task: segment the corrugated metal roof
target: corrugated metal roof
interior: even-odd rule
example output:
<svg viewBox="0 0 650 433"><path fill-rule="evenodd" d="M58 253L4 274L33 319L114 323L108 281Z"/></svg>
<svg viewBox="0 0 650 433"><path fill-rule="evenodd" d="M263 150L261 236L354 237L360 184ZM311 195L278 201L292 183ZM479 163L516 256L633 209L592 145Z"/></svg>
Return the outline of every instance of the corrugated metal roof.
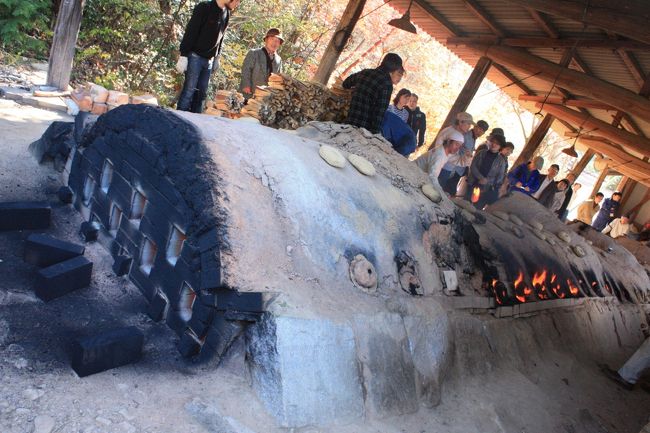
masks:
<svg viewBox="0 0 650 433"><path fill-rule="evenodd" d="M475 49L460 45L447 45L447 37L452 36L442 24L418 5L423 4L436 12L457 31L456 35L465 37L494 36L493 31L472 12L464 0L415 0L411 10L412 20L418 27L443 44L463 60L473 66L481 56ZM476 3L492 18L492 22L510 38L548 37L545 31L533 18L528 10L504 0L468 0ZM637 93L641 90L639 84L619 55L612 49L578 47L575 51L584 65L595 77ZM602 29L591 26L584 27L582 23L565 18L540 14L563 38L594 39L606 39L610 37ZM552 85L548 81L534 76L530 78L530 73L509 66L505 69L538 95L545 96L551 89ZM524 92L509 80L495 68L491 68L486 77L515 99ZM558 64L565 49L539 48L529 48L528 52L543 59ZM650 48L648 51L634 50L628 51L636 60L644 76L648 77L650 72ZM590 108L589 112L595 117L611 124L614 112ZM403 14L411 0L391 0L389 5ZM635 118L634 120L646 136L650 136L650 119ZM534 103L529 102L521 104L533 112L538 111ZM553 127L563 134L566 129L558 122L554 122ZM551 96L563 96L558 89L553 89ZM577 69L572 62L571 69ZM650 14L650 1L647 7Z"/></svg>

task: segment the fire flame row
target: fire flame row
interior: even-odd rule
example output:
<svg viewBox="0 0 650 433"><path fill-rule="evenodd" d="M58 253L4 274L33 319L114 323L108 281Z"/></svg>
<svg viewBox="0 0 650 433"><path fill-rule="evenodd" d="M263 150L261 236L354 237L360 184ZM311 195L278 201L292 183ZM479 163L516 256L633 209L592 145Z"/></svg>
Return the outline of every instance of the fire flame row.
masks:
<svg viewBox="0 0 650 433"><path fill-rule="evenodd" d="M523 303L538 300L546 300L552 297L563 299L569 297L577 297L581 294L578 286L570 279L566 278L566 285L561 284L556 274L551 274L545 269L534 274L530 285L526 284L523 273L521 270L513 283L514 298L519 302ZM493 278L491 286L498 304L503 304L507 293L504 286L499 289L499 281ZM592 286L598 284L593 281Z"/></svg>

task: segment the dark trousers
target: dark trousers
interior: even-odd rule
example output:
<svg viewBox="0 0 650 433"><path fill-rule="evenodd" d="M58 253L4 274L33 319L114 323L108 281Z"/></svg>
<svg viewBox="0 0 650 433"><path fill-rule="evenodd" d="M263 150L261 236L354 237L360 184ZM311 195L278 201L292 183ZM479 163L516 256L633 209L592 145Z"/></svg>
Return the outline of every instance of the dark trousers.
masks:
<svg viewBox="0 0 650 433"><path fill-rule="evenodd" d="M206 97L210 78L212 70L210 60L202 57L192 52L188 58L188 65L185 74L185 80L181 94L177 104L177 109L183 111L189 111L200 114L203 110L203 103Z"/></svg>
<svg viewBox="0 0 650 433"><path fill-rule="evenodd" d="M440 174L438 178L439 183L443 190L443 191L453 197L456 196L458 184L462 176L468 172L466 168L463 174L459 174L455 171L449 171L443 169Z"/></svg>

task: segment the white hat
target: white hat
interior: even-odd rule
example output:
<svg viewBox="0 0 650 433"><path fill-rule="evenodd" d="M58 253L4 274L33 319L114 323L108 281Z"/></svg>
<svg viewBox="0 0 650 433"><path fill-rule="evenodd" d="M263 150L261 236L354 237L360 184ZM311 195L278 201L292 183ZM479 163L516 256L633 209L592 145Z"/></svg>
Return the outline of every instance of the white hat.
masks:
<svg viewBox="0 0 650 433"><path fill-rule="evenodd" d="M449 134L447 138L449 140L457 141L461 143L464 143L464 137L462 133L454 129L449 133Z"/></svg>

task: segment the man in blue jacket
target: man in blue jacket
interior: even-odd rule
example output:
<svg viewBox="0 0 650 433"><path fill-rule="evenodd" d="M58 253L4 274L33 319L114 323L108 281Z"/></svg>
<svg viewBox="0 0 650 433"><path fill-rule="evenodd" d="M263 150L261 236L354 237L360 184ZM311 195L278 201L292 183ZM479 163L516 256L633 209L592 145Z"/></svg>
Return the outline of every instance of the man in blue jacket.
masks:
<svg viewBox="0 0 650 433"><path fill-rule="evenodd" d="M218 68L218 60L221 53L224 35L227 28L231 13L239 6L241 0L214 0L200 3L195 7L180 45L180 55L175 69L180 73L185 73L185 81L177 105L177 110L201 113L203 109L203 103L206 97L211 74Z"/></svg>
<svg viewBox="0 0 650 433"><path fill-rule="evenodd" d="M619 203L622 196L621 192L615 192L612 197L604 200L598 213L595 219L592 224L593 228L601 232L617 215L618 210L620 203Z"/></svg>
<svg viewBox="0 0 650 433"><path fill-rule="evenodd" d="M544 160L540 155L532 160L520 165L513 170L508 176L511 191L517 191L532 196L539 189L541 181L541 176L539 171L543 166Z"/></svg>

